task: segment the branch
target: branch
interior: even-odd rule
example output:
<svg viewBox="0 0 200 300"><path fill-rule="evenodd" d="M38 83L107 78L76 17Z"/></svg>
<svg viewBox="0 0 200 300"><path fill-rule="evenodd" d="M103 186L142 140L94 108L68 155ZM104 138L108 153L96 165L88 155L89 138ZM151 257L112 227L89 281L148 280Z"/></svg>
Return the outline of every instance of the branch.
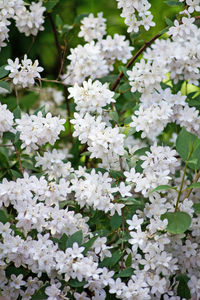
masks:
<svg viewBox="0 0 200 300"><path fill-rule="evenodd" d="M157 33L152 39L145 43L131 59L128 63L127 62L126 68L129 68L142 53L143 52L157 39L162 36L162 35L164 32L162 34L162 30L161 32ZM118 76L111 89L112 91L116 91L115 90L120 82L124 75L123 71L122 73L121 71ZM193 17L197 20L200 19L200 16L195 16Z"/></svg>
<svg viewBox="0 0 200 300"><path fill-rule="evenodd" d="M50 21L50 22L54 36L54 38L58 54L60 65L62 64L62 54L60 46L58 39L56 27L53 19L51 14L49 13L47 14Z"/></svg>
<svg viewBox="0 0 200 300"><path fill-rule="evenodd" d="M150 41L149 41L145 43L131 59L128 63L127 62L126 68L129 68L140 55L143 51L145 51L147 47L148 47L158 38L163 34L161 33L156 34ZM122 73L121 71L117 78L112 87L111 90L114 91L117 87L124 75L123 71Z"/></svg>
<svg viewBox="0 0 200 300"><path fill-rule="evenodd" d="M15 149L16 154L19 165L19 169L21 174L22 174L23 177L24 175L24 170L22 166L20 155L16 145L14 143L13 145Z"/></svg>
<svg viewBox="0 0 200 300"><path fill-rule="evenodd" d="M197 182L200 177L200 170L199 170L195 177L194 182L193 180L193 184ZM185 199L189 197L193 189L194 188L190 188L186 194Z"/></svg>

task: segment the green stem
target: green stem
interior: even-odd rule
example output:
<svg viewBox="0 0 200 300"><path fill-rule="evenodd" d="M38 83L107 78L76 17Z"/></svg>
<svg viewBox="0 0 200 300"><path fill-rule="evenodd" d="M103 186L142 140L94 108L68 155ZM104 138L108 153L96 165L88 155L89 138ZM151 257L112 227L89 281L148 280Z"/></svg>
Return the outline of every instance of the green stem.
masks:
<svg viewBox="0 0 200 300"><path fill-rule="evenodd" d="M179 203L180 201L180 199L183 187L185 177L187 168L188 162L186 162L183 175L181 183L180 190L179 190L177 199L175 208L175 212L177 212Z"/></svg>

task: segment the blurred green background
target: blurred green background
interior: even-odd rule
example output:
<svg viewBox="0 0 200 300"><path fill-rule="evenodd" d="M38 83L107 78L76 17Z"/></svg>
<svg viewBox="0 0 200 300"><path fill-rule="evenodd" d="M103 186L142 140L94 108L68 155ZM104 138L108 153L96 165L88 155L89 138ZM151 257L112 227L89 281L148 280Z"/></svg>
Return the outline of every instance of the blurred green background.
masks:
<svg viewBox="0 0 200 300"><path fill-rule="evenodd" d="M178 12L182 8L176 7L170 7L162 0L154 0L150 1L152 5L151 10L154 16L154 21L156 22L156 26L152 28L147 32L145 30L141 31L141 34L134 39L126 32L127 28L124 23L124 19L120 17L121 10L117 9L117 2L114 0L59 0L57 4L52 11L52 16L55 22L58 14L64 23L62 24L67 24L72 25L76 16L85 13L92 13L103 12L104 17L107 19L107 30L108 34L112 35L115 33L126 35L129 40L130 38L131 44L135 46L135 51L146 40L148 40L161 30L166 27L165 17L167 17L173 20ZM41 65L46 69L42 76L47 76L54 79L56 73L58 62L58 57L51 26L48 16L46 15L44 24L45 30L39 33L36 38L30 37L25 37L25 35L18 32L13 21L10 29L8 46L1 50L0 61L0 65L5 64L8 58L22 57L26 52L31 59L39 59ZM71 48L73 48L80 44L84 43L83 39L78 38L77 35L79 31L79 26L75 26L68 34L68 41L67 54L69 54ZM63 41L61 37L59 37L62 46Z"/></svg>

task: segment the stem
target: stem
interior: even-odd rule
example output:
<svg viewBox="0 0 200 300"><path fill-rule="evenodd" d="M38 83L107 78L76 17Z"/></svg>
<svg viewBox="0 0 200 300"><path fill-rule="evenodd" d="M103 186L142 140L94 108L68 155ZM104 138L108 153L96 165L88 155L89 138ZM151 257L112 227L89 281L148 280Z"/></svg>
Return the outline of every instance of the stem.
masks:
<svg viewBox="0 0 200 300"><path fill-rule="evenodd" d="M60 64L61 66L62 60L62 54L60 46L58 39L58 37L56 27L53 19L51 14L49 13L47 14L50 21L50 22L54 36L54 38L58 54Z"/></svg>
<svg viewBox="0 0 200 300"><path fill-rule="evenodd" d="M16 154L19 165L19 169L21 174L22 174L23 177L24 175L24 170L22 166L20 155L16 145L14 143L13 145L15 149Z"/></svg>
<svg viewBox="0 0 200 300"><path fill-rule="evenodd" d="M194 181L192 182L195 183L196 183L200 177L200 170L199 170L195 177ZM186 194L185 199L189 197L193 189L194 188L190 188Z"/></svg>
<svg viewBox="0 0 200 300"><path fill-rule="evenodd" d="M182 191L185 177L188 163L186 162L183 175L181 183L180 190L179 190L177 199L175 208L175 212L177 212L178 208L178 204L179 204Z"/></svg>
<svg viewBox="0 0 200 300"><path fill-rule="evenodd" d="M126 68L129 68L140 55L142 52L146 50L146 48L150 46L155 40L161 36L162 36L162 33L159 33L157 34L149 41L145 43L131 59L131 60L127 63ZM114 91L117 87L124 75L123 71L122 73L121 71L117 78L112 87L111 90Z"/></svg>
<svg viewBox="0 0 200 300"><path fill-rule="evenodd" d="M54 80L52 80L44 78L40 78L41 81L53 83L64 85L65 85L62 81Z"/></svg>
<svg viewBox="0 0 200 300"><path fill-rule="evenodd" d="M162 31L158 33L152 38L152 39L145 43L131 59L128 63L127 62L126 68L129 68L140 55L144 51L157 39L163 35ZM115 90L120 82L124 75L123 71L122 73L121 71L118 76L111 89L113 91ZM197 20L200 19L200 16L195 16L193 17Z"/></svg>

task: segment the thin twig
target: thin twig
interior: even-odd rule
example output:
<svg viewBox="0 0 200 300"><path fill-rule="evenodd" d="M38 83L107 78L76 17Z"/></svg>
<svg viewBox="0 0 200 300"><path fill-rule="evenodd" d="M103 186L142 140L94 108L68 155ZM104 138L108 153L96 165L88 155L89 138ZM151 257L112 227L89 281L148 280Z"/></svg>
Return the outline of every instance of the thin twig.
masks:
<svg viewBox="0 0 200 300"><path fill-rule="evenodd" d="M40 78L41 81L53 83L64 85L65 85L65 83L61 81L56 80L52 80L44 78Z"/></svg>
<svg viewBox="0 0 200 300"><path fill-rule="evenodd" d="M197 182L200 177L200 170L199 170L195 177L194 182L193 180L193 184ZM193 189L194 188L190 188L186 194L185 198L188 198L190 195Z"/></svg>
<svg viewBox="0 0 200 300"><path fill-rule="evenodd" d="M23 177L24 175L24 170L22 166L20 155L16 145L14 143L13 145L15 149L16 154L19 165L19 169L21 174L22 174Z"/></svg>
<svg viewBox="0 0 200 300"><path fill-rule="evenodd" d="M127 64L126 67L127 68L129 68L142 53L143 52L157 39L162 36L162 35L164 32L162 34L162 30L161 32L157 33L154 37L143 45L138 51L130 60ZM123 71L122 73L121 71L118 76L111 89L113 92L117 87L124 75ZM200 19L200 16L195 16L193 17L197 20Z"/></svg>
<svg viewBox="0 0 200 300"><path fill-rule="evenodd" d="M139 50L131 59L128 63L127 62L126 68L129 68L140 55L143 51L145 51L147 47L148 47L158 38L163 34L161 33L156 34L150 41L149 41L144 44ZM123 71L122 73L121 71L118 76L111 89L113 92L117 87L124 75Z"/></svg>
<svg viewBox="0 0 200 300"><path fill-rule="evenodd" d="M54 36L54 38L58 54L60 64L61 66L62 60L62 54L58 38L56 27L53 19L51 14L49 13L47 14L50 21L50 22Z"/></svg>

